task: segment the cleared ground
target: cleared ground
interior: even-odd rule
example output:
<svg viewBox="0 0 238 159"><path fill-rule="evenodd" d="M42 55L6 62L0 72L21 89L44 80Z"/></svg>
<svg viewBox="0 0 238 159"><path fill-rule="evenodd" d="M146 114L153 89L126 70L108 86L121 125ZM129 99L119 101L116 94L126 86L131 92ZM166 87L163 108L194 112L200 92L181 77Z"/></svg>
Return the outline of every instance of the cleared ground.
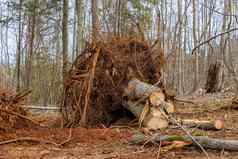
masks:
<svg viewBox="0 0 238 159"><path fill-rule="evenodd" d="M198 148L191 147L173 148L167 151L168 147L161 147L158 145L130 145L128 142L132 134L139 130L135 127L121 127L115 126L111 128L105 128L99 125L98 128L85 129L85 128L64 129L56 128L60 126L60 116L52 113L47 113L39 115L33 117L43 124L51 126L51 128L47 128L19 129L13 132L0 132L0 141L4 141L14 139L28 138L28 141L19 141L0 145L0 158L5 159L74 159L78 158L83 159L137 159L154 158L169 159L173 158L180 159L194 159L207 158ZM176 117L190 119L209 119L224 118L225 120L226 129L219 131L211 131L195 130L202 134L210 137L226 139L238 139L238 110L229 108L231 102L231 96L219 95L205 95L207 96L193 98L191 97L185 97L185 99L193 100L196 104L182 103L176 103ZM219 159L223 158L228 159L234 159L238 158L238 152L219 151L213 150L207 150L208 153L211 159ZM184 132L178 129L169 128L160 132L162 134L184 134ZM33 141L29 141L32 137Z"/></svg>

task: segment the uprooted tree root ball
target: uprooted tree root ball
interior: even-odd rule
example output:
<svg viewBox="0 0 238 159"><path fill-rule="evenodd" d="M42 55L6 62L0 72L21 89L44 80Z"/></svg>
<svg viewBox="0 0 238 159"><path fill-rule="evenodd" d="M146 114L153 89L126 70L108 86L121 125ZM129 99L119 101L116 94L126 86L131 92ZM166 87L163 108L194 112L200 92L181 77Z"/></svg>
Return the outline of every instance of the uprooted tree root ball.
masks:
<svg viewBox="0 0 238 159"><path fill-rule="evenodd" d="M130 79L135 78L153 84L159 80L161 76L161 69L165 61L161 49L157 47L152 48L147 41L139 40L138 38L120 37L113 37L107 40L94 43L88 43L82 53L77 57L68 73L68 75L64 83L64 90L61 108L65 123L65 126L69 126L81 124L81 126L91 125L95 125L99 123L109 123L112 119L112 113L123 108L121 104L123 95L123 91Z"/></svg>
<svg viewBox="0 0 238 159"><path fill-rule="evenodd" d="M24 102L26 97L29 93L29 91L22 92L20 93L16 93L13 91L5 89L0 89L0 130L3 131L12 131L18 128L31 126L31 123L26 119L24 119L28 114L26 110L23 109Z"/></svg>

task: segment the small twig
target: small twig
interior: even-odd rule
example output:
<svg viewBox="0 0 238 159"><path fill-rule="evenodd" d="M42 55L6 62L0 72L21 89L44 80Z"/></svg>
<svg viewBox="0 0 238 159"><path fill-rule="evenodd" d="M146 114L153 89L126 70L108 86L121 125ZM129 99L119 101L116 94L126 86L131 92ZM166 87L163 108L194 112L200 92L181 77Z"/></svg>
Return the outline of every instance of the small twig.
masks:
<svg viewBox="0 0 238 159"><path fill-rule="evenodd" d="M238 30L238 28L234 28L232 29L231 29L227 31L220 33L204 41L200 43L196 46L194 47L191 54L194 54L195 51L203 45L210 42L212 40L216 39L218 37L231 32Z"/></svg>
<svg viewBox="0 0 238 159"><path fill-rule="evenodd" d="M113 129L121 129L126 128L127 129L134 130L136 129L130 126L124 125L112 125L108 128Z"/></svg>
<svg viewBox="0 0 238 159"><path fill-rule="evenodd" d="M26 116L15 112L12 112L12 111L0 108L0 111L3 111L9 114L15 115L23 119L25 119L31 122L36 125L40 126L41 127L48 127L46 126L41 124Z"/></svg>
<svg viewBox="0 0 238 159"><path fill-rule="evenodd" d="M238 16L234 14L226 14L219 11L215 9L215 7L212 8L203 3L200 3L200 5L218 14L226 17L234 17L236 21L237 24L238 22Z"/></svg>
<svg viewBox="0 0 238 159"><path fill-rule="evenodd" d="M0 145L8 144L18 142L22 142L26 141L31 142L36 142L40 143L51 144L57 147L63 146L64 145L70 141L71 141L72 137L72 128L70 128L69 133L69 134L68 138L64 141L60 143L59 144L52 141L45 140L33 137L22 137L8 140L2 141L0 141Z"/></svg>
<svg viewBox="0 0 238 159"><path fill-rule="evenodd" d="M144 148L148 143L153 142L151 138L148 138L143 144L141 147L142 148Z"/></svg>
<svg viewBox="0 0 238 159"><path fill-rule="evenodd" d="M24 90L26 91L22 91L22 92L15 95L14 97L14 101L15 101L19 100L23 98L31 93L31 90Z"/></svg>
<svg viewBox="0 0 238 159"><path fill-rule="evenodd" d="M162 142L160 140L159 149L160 150L158 150L156 159L159 159L160 157L161 148Z"/></svg>
<svg viewBox="0 0 238 159"><path fill-rule="evenodd" d="M151 46L151 50L152 49L156 46L159 41L160 43L160 39L158 37Z"/></svg>
<svg viewBox="0 0 238 159"><path fill-rule="evenodd" d="M59 146L60 145L56 143L51 141L43 140L38 138L30 137L19 137L21 138L17 138L3 141L0 142L0 145L8 144L18 142L28 141L31 142L37 142L42 143L51 144L55 146Z"/></svg>
<svg viewBox="0 0 238 159"><path fill-rule="evenodd" d="M69 134L68 138L64 141L57 145L61 146L64 145L69 142L71 141L72 137L72 128L70 126Z"/></svg>
<svg viewBox="0 0 238 159"><path fill-rule="evenodd" d="M188 103L192 104L196 104L194 101L190 100L183 99L177 98L175 96L174 100L180 102Z"/></svg>

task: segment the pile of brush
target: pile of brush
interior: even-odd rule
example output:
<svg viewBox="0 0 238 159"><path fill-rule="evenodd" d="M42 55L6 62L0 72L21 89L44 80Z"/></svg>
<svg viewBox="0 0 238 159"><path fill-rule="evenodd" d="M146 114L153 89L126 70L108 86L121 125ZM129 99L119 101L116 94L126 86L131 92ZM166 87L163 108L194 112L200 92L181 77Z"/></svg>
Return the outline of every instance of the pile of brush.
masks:
<svg viewBox="0 0 238 159"><path fill-rule="evenodd" d="M28 126L29 121L23 118L27 115L27 111L23 109L24 102L26 98L26 97L29 93L29 91L24 92L20 93L16 93L13 91L5 89L0 89L0 130L6 131L10 131L18 128Z"/></svg>

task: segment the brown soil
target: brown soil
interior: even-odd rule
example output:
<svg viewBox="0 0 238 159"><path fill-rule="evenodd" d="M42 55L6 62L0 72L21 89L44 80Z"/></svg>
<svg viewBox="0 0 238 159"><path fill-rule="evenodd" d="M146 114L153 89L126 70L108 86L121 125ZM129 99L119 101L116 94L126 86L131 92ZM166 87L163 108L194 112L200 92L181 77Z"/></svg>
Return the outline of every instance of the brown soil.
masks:
<svg viewBox="0 0 238 159"><path fill-rule="evenodd" d="M135 131L141 131L136 128L120 128L122 127L105 128L101 128L88 129L82 128L44 128L32 129L28 128L22 129L18 129L13 132L8 133L2 132L0 134L0 141L25 137L37 138L38 142L23 141L0 145L0 159L59 159L63 158L77 159L75 158L84 159L139 159L152 158L169 159L173 158L178 159L194 159L207 158L198 148L192 147L175 148L166 152L164 146L160 149L158 145L129 145L128 140ZM223 117L225 120L226 127L227 129L219 131L210 131L196 130L205 135L216 138L237 139L238 141L238 110L232 109L226 109L224 108L211 111L219 106L211 106L211 101L206 100L208 97L201 97L201 103L195 105L187 104L176 104L177 110L176 117L191 119L191 118L202 119L211 119ZM208 153L211 159L234 159L238 158L238 152L207 150ZM52 125L53 121L59 122L56 126L60 123L59 116L53 116L51 113L50 116L45 115L36 117L35 119L45 124L49 121L48 125ZM184 134L184 132L178 129L174 129L167 129L160 132L162 134ZM225 100L221 100L218 104L223 105ZM39 141L48 141L52 144L47 144ZM67 142L60 146L59 144L65 142Z"/></svg>

